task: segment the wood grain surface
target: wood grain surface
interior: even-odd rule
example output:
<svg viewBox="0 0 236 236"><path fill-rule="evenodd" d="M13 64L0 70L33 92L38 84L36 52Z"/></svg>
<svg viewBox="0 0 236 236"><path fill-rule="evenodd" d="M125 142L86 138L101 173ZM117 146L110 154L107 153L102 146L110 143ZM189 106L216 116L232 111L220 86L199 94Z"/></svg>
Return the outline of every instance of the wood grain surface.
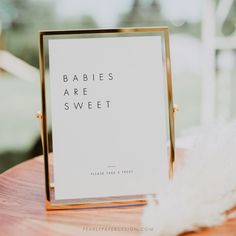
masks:
<svg viewBox="0 0 236 236"><path fill-rule="evenodd" d="M81 210L71 210L51 211L47 212L45 209L45 195L44 186L43 161L41 156L25 162L3 173L0 177L0 236L20 235L25 236L44 236L42 235L59 236L63 235L70 236L91 236L107 236L120 236L143 235L141 224L142 214L144 207L130 207L101 209ZM210 229L201 230L200 232L184 234L190 236L236 236L236 220L229 220L226 224Z"/></svg>

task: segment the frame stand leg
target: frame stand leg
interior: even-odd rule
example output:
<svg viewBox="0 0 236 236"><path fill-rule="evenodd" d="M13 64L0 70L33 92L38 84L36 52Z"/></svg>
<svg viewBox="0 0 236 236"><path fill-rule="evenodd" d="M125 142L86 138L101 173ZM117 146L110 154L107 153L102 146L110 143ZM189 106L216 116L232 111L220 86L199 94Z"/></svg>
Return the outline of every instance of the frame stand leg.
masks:
<svg viewBox="0 0 236 236"><path fill-rule="evenodd" d="M43 145L43 131L42 118L42 114L39 110L36 114L36 118L39 120L40 130L41 141ZM55 186L53 182L50 182L50 188L53 189L54 189Z"/></svg>
<svg viewBox="0 0 236 236"><path fill-rule="evenodd" d="M174 178L174 168L175 170L174 165L174 163L175 161L170 160L169 176L171 180L172 179ZM174 131L176 131L176 115L179 110L179 109L178 105L175 104L173 108L174 122Z"/></svg>

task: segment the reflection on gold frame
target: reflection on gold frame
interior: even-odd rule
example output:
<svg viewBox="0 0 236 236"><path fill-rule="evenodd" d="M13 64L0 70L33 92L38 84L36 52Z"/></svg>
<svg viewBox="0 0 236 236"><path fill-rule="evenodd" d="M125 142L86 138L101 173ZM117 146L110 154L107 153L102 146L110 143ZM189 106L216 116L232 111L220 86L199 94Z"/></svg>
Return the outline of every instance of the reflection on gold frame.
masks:
<svg viewBox="0 0 236 236"><path fill-rule="evenodd" d="M172 84L171 77L170 48L169 50L169 34L168 27L139 27L137 28L129 28L107 29L72 30L66 30L44 31L39 32L39 58L40 68L41 90L42 108L42 112L37 115L40 120L41 126L41 135L44 157L45 180L46 192L46 209L49 210L65 209L80 208L91 208L136 205L144 205L146 202L146 196L141 195L139 196L128 196L124 200L124 197L100 198L96 200L92 199L85 199L72 201L68 200L59 201L55 201L54 196L54 189L51 179L52 175L51 174L49 151L48 138L47 119L46 96L45 69L45 49L44 42L45 36L85 35L96 36L101 34L110 35L117 35L121 36L126 34L145 33L162 33L164 38L165 66L167 85L168 109L168 115L169 119L168 121L170 142L169 157L169 177L173 178L173 167L175 159L175 141L174 118L174 113L176 110L173 106Z"/></svg>

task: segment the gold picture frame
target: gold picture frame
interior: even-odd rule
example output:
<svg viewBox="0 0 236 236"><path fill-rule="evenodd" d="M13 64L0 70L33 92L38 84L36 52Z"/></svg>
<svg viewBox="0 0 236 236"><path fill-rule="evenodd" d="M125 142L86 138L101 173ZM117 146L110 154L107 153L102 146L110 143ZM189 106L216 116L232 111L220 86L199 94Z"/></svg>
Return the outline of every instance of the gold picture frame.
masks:
<svg viewBox="0 0 236 236"><path fill-rule="evenodd" d="M153 34L157 33L162 35L164 40L163 41L165 61L165 73L167 88L168 118L169 138L169 177L172 178L173 174L173 167L175 159L175 139L174 114L176 110L173 105L172 83L171 74L170 52L169 43L169 34L168 27L140 27L136 28L128 28L106 29L97 29L75 30L65 30L43 31L39 32L39 59L40 69L41 91L42 112L38 112L37 116L40 120L41 135L44 159L45 180L46 200L46 209L49 210L83 208L113 207L117 206L140 205L146 204L146 196L130 196L125 198L115 197L111 198L87 199L71 201L59 201L54 199L54 190L52 170L50 166L49 143L47 117L46 87L45 45L45 37L54 37L58 36L60 37L82 35L93 36L102 35L125 36L131 34Z"/></svg>

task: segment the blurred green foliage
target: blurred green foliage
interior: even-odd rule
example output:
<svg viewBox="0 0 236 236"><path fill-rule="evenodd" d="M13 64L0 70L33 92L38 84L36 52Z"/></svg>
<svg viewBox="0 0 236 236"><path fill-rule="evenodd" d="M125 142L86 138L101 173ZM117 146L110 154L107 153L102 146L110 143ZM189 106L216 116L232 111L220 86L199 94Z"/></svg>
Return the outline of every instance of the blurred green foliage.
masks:
<svg viewBox="0 0 236 236"><path fill-rule="evenodd" d="M44 1L16 0L4 0L0 4L0 8L3 12L8 11L7 18L8 19L0 18L3 23L3 35L4 47L18 57L22 59L35 66L38 66L37 31L40 29L49 28L53 27L55 21L53 11L53 4L49 2Z"/></svg>
<svg viewBox="0 0 236 236"><path fill-rule="evenodd" d="M84 28L97 28L98 26L92 16L85 15L63 19L59 19L59 18L55 11L57 2L55 1L11 0L0 0L0 23L3 29L2 38L4 47L11 52L34 66L38 66L38 49L37 45L38 41L38 36L37 32L41 30L53 29ZM147 4L145 0L134 0L130 11L120 16L117 27L134 26L147 26L168 25L172 33L188 33L200 38L201 34L201 22L196 22L196 23L184 21L173 22L162 16L161 5L158 0L148 1L151 3ZM236 13L236 2L235 0L227 18L223 25L222 34L229 35L235 32Z"/></svg>
<svg viewBox="0 0 236 236"><path fill-rule="evenodd" d="M0 22L2 22L3 31L2 38L3 36L4 47L18 57L24 60L30 64L34 66L38 67L38 31L43 30L47 30L61 28L94 28L98 26L91 16L83 16L76 18L69 18L65 20L61 21L55 13L55 2L51 1L14 0L1 0L0 5Z"/></svg>

